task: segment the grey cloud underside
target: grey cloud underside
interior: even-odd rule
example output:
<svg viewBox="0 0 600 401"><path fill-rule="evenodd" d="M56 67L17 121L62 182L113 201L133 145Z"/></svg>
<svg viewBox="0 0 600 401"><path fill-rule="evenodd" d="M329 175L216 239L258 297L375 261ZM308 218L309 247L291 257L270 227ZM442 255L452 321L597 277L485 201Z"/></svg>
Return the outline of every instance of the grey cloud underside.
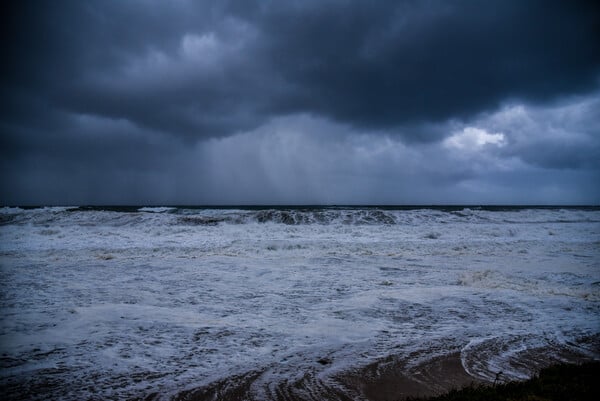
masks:
<svg viewBox="0 0 600 401"><path fill-rule="evenodd" d="M270 36L274 38L269 54L286 77L293 82L298 82L305 92L293 99L298 106L360 125L377 126L393 126L403 121L442 120L452 117L466 117L499 104L504 99L513 97L535 100L547 99L565 92L584 91L593 83L598 73L599 52L597 14L583 16L584 9L566 9L549 4L530 2L524 8L506 1L491 5L484 2L440 3L433 7L431 2L404 2L373 9L366 5L346 10L341 19L339 10L333 7L307 11L300 16L284 13L277 15L266 26Z"/></svg>
<svg viewBox="0 0 600 401"><path fill-rule="evenodd" d="M540 102L566 94L586 92L595 87L600 63L600 18L592 2L470 2L401 1L368 3L339 1L275 2L169 2L140 6L134 2L71 2L31 5L25 10L14 10L3 41L12 61L3 67L3 87L14 93L33 91L51 106L79 113L126 119L139 126L193 138L216 137L254 128L275 116L296 113L312 113L365 128L390 128L423 122L469 117L514 98ZM197 60L184 60L180 48L185 35L199 36L213 34L218 47L237 46L234 51L219 55L218 66L212 69L202 68L202 53ZM417 130L399 130L409 140L432 140ZM164 57L164 66L150 66L153 52Z"/></svg>
<svg viewBox="0 0 600 401"><path fill-rule="evenodd" d="M1 31L3 61L0 66L0 203L299 203L587 203L600 201L600 163L600 11L595 2L579 1L319 1L73 1L3 4ZM502 140L494 144L484 142L500 134Z"/></svg>

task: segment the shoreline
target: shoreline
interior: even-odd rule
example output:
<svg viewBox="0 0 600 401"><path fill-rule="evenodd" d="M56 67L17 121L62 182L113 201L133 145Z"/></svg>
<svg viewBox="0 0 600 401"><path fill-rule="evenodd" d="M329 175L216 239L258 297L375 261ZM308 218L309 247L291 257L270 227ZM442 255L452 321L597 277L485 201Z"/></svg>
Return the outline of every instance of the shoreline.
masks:
<svg viewBox="0 0 600 401"><path fill-rule="evenodd" d="M433 358L409 369L406 359L393 356L374 362L362 367L353 368L330 376L316 371L307 371L300 378L271 382L265 379L266 371L253 371L223 379L195 389L181 392L171 399L178 401L217 401L268 400L281 401L329 400L350 401L354 400L381 401L401 400L410 397L428 397L441 394L455 388L486 383L469 375L462 366L459 351ZM152 394L142 400L151 401L161 399L160 394Z"/></svg>
<svg viewBox="0 0 600 401"><path fill-rule="evenodd" d="M399 400L411 397L430 397L444 393L454 388L460 388L471 385L485 384L484 381L468 374L462 364L460 353L456 351L445 355L437 356L413 366L408 366L408 359L397 356L392 356L370 364L351 373L342 375L341 380L345 387L350 388L369 401L386 401Z"/></svg>
<svg viewBox="0 0 600 401"><path fill-rule="evenodd" d="M421 359L423 355L392 355L366 365L331 374L321 371L307 371L297 378L274 381L269 379L268 369L252 371L239 375L217 381L205 386L181 392L170 399L177 401L232 401L255 400L292 401L323 400L350 401L354 400L373 401L395 401L441 397L465 388L472 389L494 387L494 381L473 376L466 371L459 350L452 350L446 354L432 357L416 364L411 362ZM564 364L577 365L587 363L600 364L597 354L593 357L574 352L558 354L554 357L548 357L550 348L528 350L510 363L524 367L527 363L532 377L526 380L508 380L499 375L497 385L528 382L546 368ZM161 399L160 394L153 394L143 399L149 401Z"/></svg>
<svg viewBox="0 0 600 401"><path fill-rule="evenodd" d="M409 397L403 401L477 401L481 400L492 401L530 401L534 400L555 401L571 400L578 401L596 401L600 392L600 383L598 379L600 375L600 361L577 364L557 364L543 369L533 377L524 381L512 381L508 383L478 386L470 386L448 392L438 396L426 398L417 398Z"/></svg>

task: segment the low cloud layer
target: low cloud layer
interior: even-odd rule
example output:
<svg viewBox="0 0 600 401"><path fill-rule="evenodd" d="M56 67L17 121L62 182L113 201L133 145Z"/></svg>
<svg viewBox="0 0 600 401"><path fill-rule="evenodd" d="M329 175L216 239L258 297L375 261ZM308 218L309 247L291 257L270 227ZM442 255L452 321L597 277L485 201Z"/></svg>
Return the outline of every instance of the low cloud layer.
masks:
<svg viewBox="0 0 600 401"><path fill-rule="evenodd" d="M600 11L592 2L442 1L413 2L294 1L140 2L63 2L59 4L26 2L4 7L2 45L7 61L1 65L2 105L0 109L1 203L9 204L149 203L153 204L268 203L596 203L600 200L600 133Z"/></svg>

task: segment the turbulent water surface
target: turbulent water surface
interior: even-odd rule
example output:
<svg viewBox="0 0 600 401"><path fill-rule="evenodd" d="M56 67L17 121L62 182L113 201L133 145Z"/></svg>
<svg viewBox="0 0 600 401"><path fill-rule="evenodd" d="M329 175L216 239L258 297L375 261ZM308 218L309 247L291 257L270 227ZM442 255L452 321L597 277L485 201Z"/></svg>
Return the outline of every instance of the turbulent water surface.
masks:
<svg viewBox="0 0 600 401"><path fill-rule="evenodd" d="M407 367L450 352L458 352L464 368L473 377L492 381L499 370L508 378L526 378L536 365L525 360L535 349L544 349L546 359L558 361L572 355L600 359L600 210L596 208L335 208L2 208L0 215L0 355L0 389L8 399L102 399L143 398L152 394L168 399L189 390L239 377L249 380L247 391L258 399L281 398L282 383L291 383L310 376L323 387L335 388L334 377L394 355L406 357Z"/></svg>

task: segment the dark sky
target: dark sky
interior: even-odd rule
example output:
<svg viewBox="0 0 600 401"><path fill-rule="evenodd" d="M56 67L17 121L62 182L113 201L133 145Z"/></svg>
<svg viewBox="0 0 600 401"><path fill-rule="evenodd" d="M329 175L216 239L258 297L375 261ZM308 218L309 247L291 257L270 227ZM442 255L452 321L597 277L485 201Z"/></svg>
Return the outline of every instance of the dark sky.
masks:
<svg viewBox="0 0 600 401"><path fill-rule="evenodd" d="M600 10L594 1L507 0L491 1L345 1L341 0L241 1L90 1L22 1L2 5L2 39L0 130L0 204L403 204L430 203L557 204L600 203Z"/></svg>

